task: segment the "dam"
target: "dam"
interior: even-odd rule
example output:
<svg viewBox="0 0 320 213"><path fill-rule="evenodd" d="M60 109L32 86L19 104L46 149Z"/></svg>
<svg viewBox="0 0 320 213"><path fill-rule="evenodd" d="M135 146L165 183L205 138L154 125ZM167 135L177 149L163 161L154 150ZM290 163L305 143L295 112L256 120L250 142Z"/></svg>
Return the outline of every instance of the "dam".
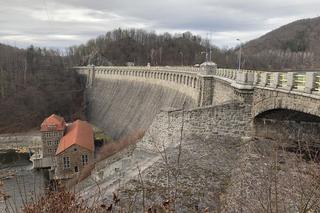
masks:
<svg viewBox="0 0 320 213"><path fill-rule="evenodd" d="M319 141L319 135L316 133L319 127L318 122L320 114L320 72L316 71L284 72L268 72L248 70L219 69L214 63L207 62L201 68L189 67L77 67L75 69L87 78L87 88L88 116L90 121L112 136L117 139L141 129L147 131L156 116L162 110L172 111L184 109L190 112L194 110L205 113L210 109L232 102L246 107L246 116L240 124L246 126L246 131L232 131L235 129L227 128L232 132L239 132L236 136L264 135L268 133L259 129L260 120L269 120L268 112L273 112L273 118L289 114L284 120L292 120L287 125L287 132L297 123L303 123L299 126L309 126L304 132L310 132L311 125L313 142ZM231 118L225 126L238 128L238 122ZM311 118L308 120L302 120L297 117L297 112ZM269 136L279 138L281 134L275 134L273 130L268 132ZM222 114L228 115L228 107ZM210 122L215 123L214 117ZM269 125L271 130L273 125ZM313 145L318 146L318 142Z"/></svg>
<svg viewBox="0 0 320 213"><path fill-rule="evenodd" d="M94 200L98 190L103 193L102 198L107 199L112 192L120 190L128 203L132 192L138 193L140 204L144 200L140 193L143 181L147 186L149 202L168 198L168 193L172 193L179 186L181 203L190 203L190 206L177 206L183 212L189 212L198 204L211 207L219 212L221 203L220 194L226 193L226 209L238 209L240 204L235 204L239 197L243 198L244 189L248 190L246 197L254 202L268 199L264 196L253 196L249 193L254 187L268 186L270 168L277 168L277 178L289 184L288 177L297 177L296 166L286 164L292 153L302 150L308 154L317 153L320 147L320 72L316 70L281 72L269 72L249 70L222 69L209 62L199 68L191 67L75 67L76 71L86 78L87 111L89 120L115 138L125 137L140 129L145 131L143 138L135 144L107 158L96 163L90 177L78 186L78 190L82 192L85 198ZM299 177L305 184L316 183L307 176ZM289 203L293 202L286 191L281 199ZM276 162L270 157L270 153L277 153ZM275 146L292 152L275 151ZM294 186L289 187L296 193ZM293 184L298 182L292 178Z"/></svg>
<svg viewBox="0 0 320 213"><path fill-rule="evenodd" d="M88 93L89 108L88 109L88 116L91 122L103 129L106 133L116 139L118 139L139 130L146 130L151 124L156 114L163 108L169 107L176 108L181 108L184 103L186 108L191 108L197 105L196 104L193 98L185 94L173 89L151 84L147 82L139 82L128 79L116 79L98 78L95 83L95 85Z"/></svg>

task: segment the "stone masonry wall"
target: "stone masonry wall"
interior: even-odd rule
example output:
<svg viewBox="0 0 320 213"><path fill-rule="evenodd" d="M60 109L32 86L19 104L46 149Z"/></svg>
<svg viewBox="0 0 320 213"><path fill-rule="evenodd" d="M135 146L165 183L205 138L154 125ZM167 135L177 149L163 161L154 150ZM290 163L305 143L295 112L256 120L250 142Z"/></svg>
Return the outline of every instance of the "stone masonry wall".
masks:
<svg viewBox="0 0 320 213"><path fill-rule="evenodd" d="M72 146L68 148L64 151L55 157L57 167L55 171L55 177L58 179L63 178L61 179L73 177L76 173L75 171L75 167L77 167L79 172L80 171L86 166L82 164L82 155L87 155L88 157L88 164L92 163L94 158L93 152L80 146L76 145L72 145ZM70 168L64 168L63 156L64 157L69 157L70 161Z"/></svg>
<svg viewBox="0 0 320 213"><path fill-rule="evenodd" d="M254 92L252 113L254 117L263 112L273 109L289 109L298 111L311 114L320 117L320 107L319 100L311 95L307 96L308 95L302 96L301 94L293 92L272 90L265 89L259 88L255 88Z"/></svg>
<svg viewBox="0 0 320 213"><path fill-rule="evenodd" d="M50 131L48 132L42 132L41 135L42 141L42 145L43 157L50 157L55 156L56 150L57 150L60 139L63 137L64 131Z"/></svg>
<svg viewBox="0 0 320 213"><path fill-rule="evenodd" d="M215 105L224 103L230 101L236 100L236 97L234 92L234 88L227 82L223 81L219 79L215 79L214 81L213 100L213 104Z"/></svg>
<svg viewBox="0 0 320 213"><path fill-rule="evenodd" d="M176 144L180 138L182 125L183 127L183 139L193 136L204 137L218 136L235 137L239 137L251 134L251 127L250 123L251 113L250 105L244 105L240 103L226 103L222 105L192 109L184 111L171 109L164 109L157 115L142 141L139 145L146 149L151 149L167 147Z"/></svg>
<svg viewBox="0 0 320 213"><path fill-rule="evenodd" d="M199 101L198 106L202 107L204 106L208 106L212 105L213 95L212 97L213 89L213 80L214 80L212 76L200 76L199 79L200 85L199 92L200 92L198 100Z"/></svg>

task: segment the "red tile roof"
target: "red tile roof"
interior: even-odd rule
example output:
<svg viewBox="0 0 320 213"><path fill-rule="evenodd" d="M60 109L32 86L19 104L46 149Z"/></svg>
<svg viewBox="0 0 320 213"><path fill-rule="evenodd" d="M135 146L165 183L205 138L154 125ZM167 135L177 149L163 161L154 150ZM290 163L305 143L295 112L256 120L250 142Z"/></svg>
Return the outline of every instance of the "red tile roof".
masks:
<svg viewBox="0 0 320 213"><path fill-rule="evenodd" d="M64 118L54 114L53 114L47 118L42 122L40 131L52 131L52 129L60 131L60 130L64 130L66 128L66 124Z"/></svg>
<svg viewBox="0 0 320 213"><path fill-rule="evenodd" d="M91 126L88 122L79 120L78 120L74 122L69 126L68 127L67 132L63 138L61 138L60 142L57 149L56 154L57 155L59 154L73 145L76 144L91 151L94 151L94 143L93 130Z"/></svg>

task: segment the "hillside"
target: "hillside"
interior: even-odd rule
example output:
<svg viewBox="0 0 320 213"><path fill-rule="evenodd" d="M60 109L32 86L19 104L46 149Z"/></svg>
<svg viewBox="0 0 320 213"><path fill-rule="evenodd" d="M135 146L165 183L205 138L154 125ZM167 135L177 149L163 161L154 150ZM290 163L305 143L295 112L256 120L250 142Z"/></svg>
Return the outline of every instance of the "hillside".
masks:
<svg viewBox="0 0 320 213"><path fill-rule="evenodd" d="M44 117L52 113L56 113L65 116L68 120L82 115L81 110L81 105L83 100L81 82L76 73L67 70L68 65L65 59L56 51L37 48L32 46L27 49L20 49L0 44L0 133L9 133L13 132L26 131L39 126Z"/></svg>
<svg viewBox="0 0 320 213"><path fill-rule="evenodd" d="M309 68L316 67L320 68L320 17L300 20L285 25L266 34L258 38L248 42L243 47L244 53L248 60L247 65L254 66L252 67L266 66L270 64L275 68L300 68L304 67ZM254 62L253 60L258 60L258 62Z"/></svg>
<svg viewBox="0 0 320 213"><path fill-rule="evenodd" d="M191 65L205 61L205 55L200 53L205 51L205 45L207 41L198 36L193 35L189 32L173 35L166 33L158 35L153 32L149 32L139 29L116 29L98 37L98 38L89 40L86 44L75 46L69 48L69 55L71 55L74 63L81 65L93 64L98 65L126 65L127 62L133 62L137 65L146 65L147 63L151 63L151 65Z"/></svg>
<svg viewBox="0 0 320 213"><path fill-rule="evenodd" d="M90 64L101 65L126 65L127 62L133 62L137 65L145 65L149 63L156 66L175 65L192 65L201 63L205 61L205 56L204 52L209 50L209 41L189 32L172 35L168 33L158 34L138 29L116 29L89 41L82 45L70 47L69 51L73 64L84 65ZM248 42L243 45L243 54L242 67L245 69L264 69L262 70L313 68L320 68L320 17L316 18L299 20L281 27L268 33L261 37ZM213 45L211 46L213 54L213 60L217 63L219 67L230 68L234 68L238 67L238 55L239 47L234 49L221 49Z"/></svg>

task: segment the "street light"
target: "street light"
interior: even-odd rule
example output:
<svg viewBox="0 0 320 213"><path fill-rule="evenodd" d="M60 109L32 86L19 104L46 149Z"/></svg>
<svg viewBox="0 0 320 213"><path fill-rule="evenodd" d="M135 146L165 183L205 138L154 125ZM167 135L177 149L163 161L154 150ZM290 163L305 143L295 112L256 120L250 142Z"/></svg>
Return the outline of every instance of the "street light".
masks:
<svg viewBox="0 0 320 213"><path fill-rule="evenodd" d="M239 60L238 63L238 69L240 72L241 66L241 53L242 51L241 40L239 39L236 40L239 41L240 45L240 47L238 59Z"/></svg>

